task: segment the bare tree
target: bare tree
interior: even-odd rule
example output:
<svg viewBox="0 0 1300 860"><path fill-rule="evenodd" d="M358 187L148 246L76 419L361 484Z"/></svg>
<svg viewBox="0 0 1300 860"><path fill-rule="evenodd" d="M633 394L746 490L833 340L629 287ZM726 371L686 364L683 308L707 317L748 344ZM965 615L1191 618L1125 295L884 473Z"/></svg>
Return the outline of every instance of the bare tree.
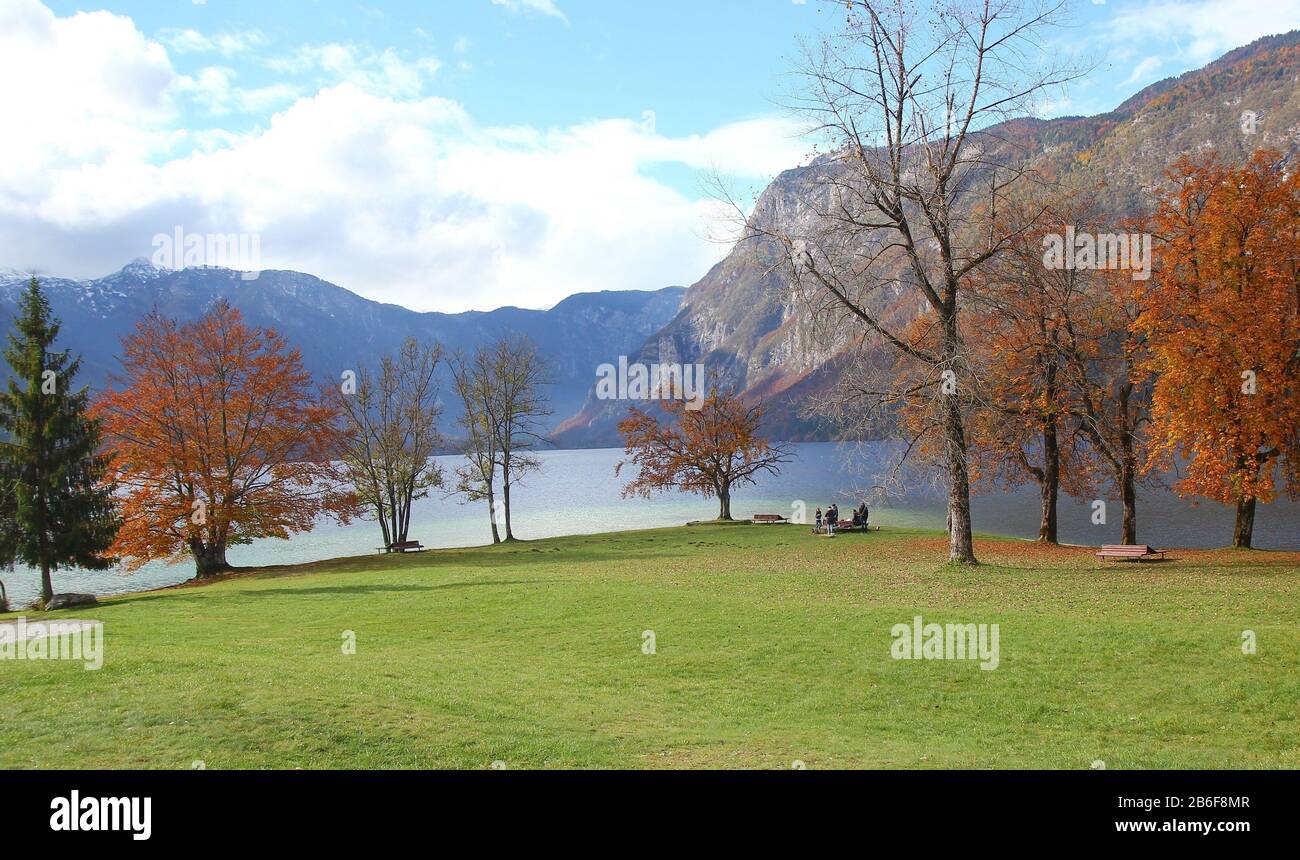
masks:
<svg viewBox="0 0 1300 860"><path fill-rule="evenodd" d="M467 502L486 501L488 505L493 543L501 542L496 509L495 489L498 455L495 428L496 403L494 398L493 375L487 351L480 348L471 357L459 352L450 362L454 383L463 405L463 413L458 422L465 434L463 449L466 463L455 470L456 480L452 494L463 496Z"/></svg>
<svg viewBox="0 0 1300 860"><path fill-rule="evenodd" d="M502 497L506 541L514 540L512 525L511 490L529 474L541 468L540 460L530 452L534 445L544 440L543 420L552 414L543 387L552 383L550 372L534 344L528 338L504 336L489 348L490 365L494 376L493 399L494 433L502 484Z"/></svg>
<svg viewBox="0 0 1300 860"><path fill-rule="evenodd" d="M504 540L514 540L512 525L512 491L528 474L541 468L540 460L531 453L533 446L544 440L543 419L551 414L543 388L550 383L550 372L534 344L526 338L506 335L489 345L477 347L471 357L460 356L453 363L453 373L466 410L462 425L466 431L466 455L469 462L457 471L457 490L472 500L486 499L491 510L494 542L499 540L494 483L500 480L502 517L505 533Z"/></svg>
<svg viewBox="0 0 1300 860"><path fill-rule="evenodd" d="M385 547L408 541L412 504L443 484L443 474L433 457L442 440L436 426L440 411L435 373L443 354L440 345L422 345L413 338L406 339L396 356L383 356L376 374L361 367L352 386L346 378L335 398L342 416L344 447L341 457L347 476L365 508L381 525Z"/></svg>
<svg viewBox="0 0 1300 860"><path fill-rule="evenodd" d="M776 221L750 218L743 236L771 266L781 269L801 301L839 347L848 344L868 358L858 366L884 372L847 376L827 410L860 423L891 423L896 412L908 411L906 452L932 453L946 479L951 560L976 564L971 535L966 421L978 388L960 324L970 280L1035 222L998 218L1000 202L1023 183L1041 181L1010 120L1032 114L1039 96L1079 74L1069 69L1042 66L1044 30L1055 23L1065 3L1033 0L933 0L846 0L848 22L842 33L806 50L800 90L790 107L813 121L815 135L829 140L831 150L806 169L806 188L795 209Z"/></svg>

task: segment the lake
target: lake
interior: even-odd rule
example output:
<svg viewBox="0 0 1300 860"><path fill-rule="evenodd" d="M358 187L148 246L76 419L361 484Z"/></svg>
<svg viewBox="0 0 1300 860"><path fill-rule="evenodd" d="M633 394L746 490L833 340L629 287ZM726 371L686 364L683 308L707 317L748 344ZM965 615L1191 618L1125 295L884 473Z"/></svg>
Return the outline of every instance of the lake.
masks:
<svg viewBox="0 0 1300 860"><path fill-rule="evenodd" d="M524 539L674 525L717 516L717 501L672 492L646 499L620 497L626 479L614 477L614 467L623 456L621 449L540 451L543 468L513 493L515 535ZM810 518L814 509L837 501L846 512L862 498L870 500L873 525L944 528L946 507L938 493L913 489L901 497L874 501L864 492L892 463L893 446L886 443L849 444L809 443L794 445L795 459L776 477L761 477L757 486L741 488L733 497L732 512L736 519L764 512L790 516L802 501ZM1220 547L1231 543L1234 516L1230 509L1204 500L1181 500L1166 490L1141 491L1138 511L1139 541L1165 547ZM345 528L324 520L312 532L284 540L263 540L230 549L227 559L236 566L298 563L373 552L383 542L378 524L359 520ZM410 537L431 548L481 545L492 540L486 504L460 504L455 499L429 498L415 504ZM135 573L59 571L54 576L55 591L106 594L143 590L179 583L194 576L191 561L178 564L151 563ZM985 491L973 498L973 518L977 531L1020 537L1036 537L1040 517L1036 489L1028 485L1011 492ZM1062 542L1096 545L1119 542L1121 509L1118 499L1107 500L1107 524L1093 526L1091 502L1061 497L1059 535ZM1257 548L1300 550L1300 504L1282 501L1259 507L1254 541ZM39 576L32 570L0 572L14 607L30 605L39 595ZM439 457L448 474L460 458Z"/></svg>

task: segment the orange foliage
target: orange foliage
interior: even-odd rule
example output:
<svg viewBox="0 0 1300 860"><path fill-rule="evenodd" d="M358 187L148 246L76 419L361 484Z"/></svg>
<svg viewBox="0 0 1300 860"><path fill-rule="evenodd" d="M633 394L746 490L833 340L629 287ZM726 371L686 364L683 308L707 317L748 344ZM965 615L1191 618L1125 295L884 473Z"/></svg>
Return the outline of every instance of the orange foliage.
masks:
<svg viewBox="0 0 1300 860"><path fill-rule="evenodd" d="M1152 369L1157 372L1149 469L1186 457L1186 472L1176 489L1225 503L1266 502L1276 496L1275 474L1282 465L1292 496L1300 489L1300 309L1300 175L1284 173L1278 153L1261 151L1246 165L1232 170L1213 162L1180 161L1171 174L1176 188L1163 196L1155 225L1163 240L1157 256L1158 273L1135 326L1149 335Z"/></svg>
<svg viewBox="0 0 1300 860"><path fill-rule="evenodd" d="M339 483L339 475L328 459L336 444L335 413L314 398L298 352L274 331L246 327L239 312L222 301L200 319L183 325L152 312L124 342L123 373L95 404L94 413L102 420L112 479L118 483L123 525L111 553L126 558L131 569L155 558L178 560L187 552L195 558L201 576L226 569L225 547L264 537L284 537L311 529L319 515L331 512L346 522L356 501Z"/></svg>
<svg viewBox="0 0 1300 860"><path fill-rule="evenodd" d="M746 406L734 392L720 392L715 385L699 407L681 400L665 400L661 406L675 422L662 423L652 415L633 406L618 428L625 438L628 460L617 464L616 475L628 461L639 467L639 474L623 491L624 496L639 495L647 498L652 492L672 488L718 498L720 503L719 519L730 519L730 499L734 487L754 483L755 476L761 472L776 474L790 454L782 444L772 444L757 434L763 411L762 406Z"/></svg>
<svg viewBox="0 0 1300 860"><path fill-rule="evenodd" d="M979 276L973 290L981 299L968 318L967 340L978 363L979 407L971 417L971 467L973 479L985 483L1015 485L1031 479L1039 483L1060 481L1060 488L1075 496L1091 491L1090 462L1067 424L1073 405L1066 351L1076 330L1069 313L1083 301L1079 294L1084 290L1075 271L1047 271L1040 263L1043 236L1050 231L1041 227L1020 237L996 268Z"/></svg>

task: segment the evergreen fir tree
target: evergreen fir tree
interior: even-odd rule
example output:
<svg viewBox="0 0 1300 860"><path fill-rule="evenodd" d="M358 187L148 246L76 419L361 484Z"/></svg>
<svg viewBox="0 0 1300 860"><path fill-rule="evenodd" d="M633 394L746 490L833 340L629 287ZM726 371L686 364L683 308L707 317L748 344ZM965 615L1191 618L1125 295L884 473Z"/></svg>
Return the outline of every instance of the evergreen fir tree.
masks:
<svg viewBox="0 0 1300 860"><path fill-rule="evenodd" d="M50 350L61 324L51 316L50 306L34 276L22 298L4 356L10 368L7 390L0 391L0 561L23 563L42 571L42 605L53 596L51 572L61 567L106 568L114 562L105 556L118 530L112 487L105 484L106 459L100 455L100 423L87 415L88 391L84 388L74 393L71 386L82 359Z"/></svg>

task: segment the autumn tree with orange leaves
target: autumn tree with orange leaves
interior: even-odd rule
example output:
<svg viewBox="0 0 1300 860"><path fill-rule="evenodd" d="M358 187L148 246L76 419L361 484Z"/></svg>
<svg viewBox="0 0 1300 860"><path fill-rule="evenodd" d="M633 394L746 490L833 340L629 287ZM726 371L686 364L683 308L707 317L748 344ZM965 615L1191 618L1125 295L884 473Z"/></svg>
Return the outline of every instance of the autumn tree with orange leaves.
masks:
<svg viewBox="0 0 1300 860"><path fill-rule="evenodd" d="M1270 501L1282 490L1293 498L1300 494L1300 288L1300 174L1285 171L1279 152L1260 151L1242 168L1227 168L1212 158L1198 162L1182 159L1170 173L1174 188L1162 196L1155 223L1161 239L1157 276L1134 327L1149 336L1151 368L1156 374L1149 470L1178 464L1185 472L1175 487L1181 494L1202 496L1236 507L1233 546L1251 546L1256 503Z"/></svg>
<svg viewBox="0 0 1300 860"><path fill-rule="evenodd" d="M678 400L663 401L666 421L633 406L618 428L625 441L627 459L617 464L616 475L629 463L639 468L638 476L625 487L622 495L648 497L654 492L673 489L719 499L719 520L731 520L731 495L736 487L753 484L758 473L778 474L780 465L789 460L789 448L782 443L772 443L758 434L763 411L762 405L747 406L734 391L722 391L714 384L701 404Z"/></svg>
<svg viewBox="0 0 1300 860"><path fill-rule="evenodd" d="M1091 487L1090 457L1072 414L1073 395L1065 345L1070 335L1070 315L1085 287L1074 269L1049 269L1042 265L1042 237L1050 231L1045 227L1019 234L993 266L975 281L967 340L979 369L973 376L980 386L970 420L972 475L977 484L1015 486L1031 481L1038 488L1041 513L1038 540L1057 544L1059 493L1081 495Z"/></svg>
<svg viewBox="0 0 1300 860"><path fill-rule="evenodd" d="M230 569L226 556L228 547L267 537L285 538L311 529L320 514L332 514L345 523L355 510L356 498L343 485L331 458L337 449L335 413L316 396L297 350L274 331L246 326L239 311L222 300L199 320L182 324L153 312L140 321L134 334L124 338L123 372L96 403L94 413L102 422L111 475L118 485L123 523L112 551L133 569L153 559L193 557L200 579Z"/></svg>
<svg viewBox="0 0 1300 860"><path fill-rule="evenodd" d="M1079 434L1086 440L1095 476L1119 497L1122 507L1121 544L1134 545L1138 540L1137 489L1148 477L1141 468L1147 451L1152 381L1146 364L1147 338L1132 325L1141 311L1141 302L1149 281L1134 280L1130 271L1074 271L1083 285L1071 303L1063 346L1071 408ZM1138 228L1129 222L1122 229L1131 232Z"/></svg>

